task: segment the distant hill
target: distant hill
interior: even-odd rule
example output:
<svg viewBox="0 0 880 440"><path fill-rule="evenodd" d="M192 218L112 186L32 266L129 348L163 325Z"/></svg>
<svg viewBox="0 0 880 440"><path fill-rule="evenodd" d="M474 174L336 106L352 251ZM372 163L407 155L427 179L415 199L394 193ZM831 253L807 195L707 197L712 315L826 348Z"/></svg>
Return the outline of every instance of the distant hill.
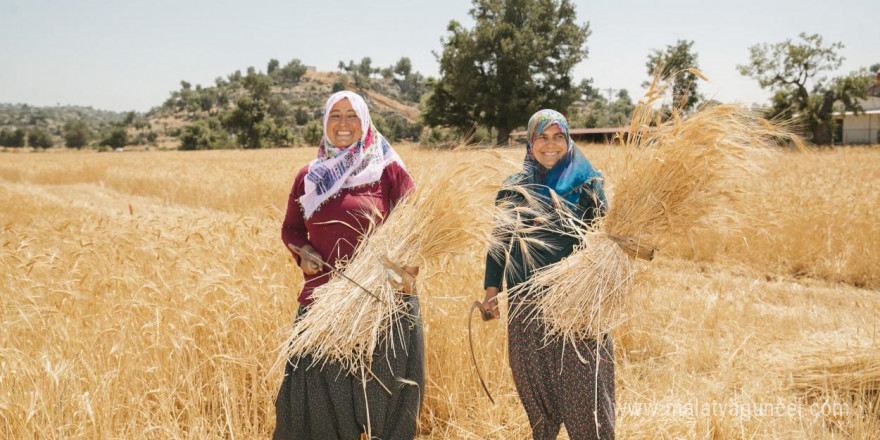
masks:
<svg viewBox="0 0 880 440"><path fill-rule="evenodd" d="M154 146L162 149L191 148L232 148L242 146L237 140L253 131L264 136L260 147L315 145L315 136L320 137L322 107L327 97L335 90L346 89L361 94L369 104L374 123L387 136L393 139L418 139L421 128L419 97L428 90L423 76L407 69L394 74L393 68L373 69L368 76L359 76L357 72L341 73L316 71L294 60L282 67L276 63L272 73L257 72L252 67L245 76L239 71L216 79L213 85L203 86L181 81L181 88L172 92L164 102L145 113L115 112L75 106L37 107L21 104L0 104L0 130L43 130L51 135L57 148L65 145L63 127L66 122L80 120L90 129L89 147L114 148L114 132L124 131L126 148ZM240 121L237 117L256 112L260 114L256 119ZM267 85L267 94L254 91ZM236 110L248 105L246 112Z"/></svg>
<svg viewBox="0 0 880 440"><path fill-rule="evenodd" d="M53 137L55 145L63 146L62 128L66 122L71 121L82 120L92 131L99 131L108 126L119 123L125 119L127 113L95 109L91 107L75 106L38 107L25 104L18 104L0 103L0 130L15 130L21 128L28 132L36 128L46 131Z"/></svg>
<svg viewBox="0 0 880 440"><path fill-rule="evenodd" d="M369 105L374 123L387 137L394 139L418 139L421 128L419 98L427 89L424 79L419 73L394 74L385 69L384 75L380 76L377 68L366 80L356 74L327 72L319 72L301 65L295 74L285 73L289 65L267 74L250 70L247 76L238 71L225 77L218 77L212 86L194 85L182 80L180 90L174 91L164 103L148 112L144 118L158 134L157 145L168 147L176 144L188 148L224 148L250 145L238 137L247 136L257 144L268 146L314 145L320 137L323 104L334 90L351 90L362 95Z"/></svg>
<svg viewBox="0 0 880 440"><path fill-rule="evenodd" d="M92 127L97 128L103 125L121 122L125 117L127 113L95 109L91 107L73 106L38 107L25 104L16 104L0 103L0 128L20 128L39 127L51 131L55 130L70 120L82 120Z"/></svg>

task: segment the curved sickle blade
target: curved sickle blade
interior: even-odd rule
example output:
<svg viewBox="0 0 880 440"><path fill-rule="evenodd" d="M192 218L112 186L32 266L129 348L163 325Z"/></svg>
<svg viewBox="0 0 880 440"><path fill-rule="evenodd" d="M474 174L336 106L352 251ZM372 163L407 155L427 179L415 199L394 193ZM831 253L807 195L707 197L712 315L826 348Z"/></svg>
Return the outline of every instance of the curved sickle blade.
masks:
<svg viewBox="0 0 880 440"><path fill-rule="evenodd" d="M341 271L335 268L326 262L322 261L322 265L332 273L337 275L350 282L375 299L381 303L384 302L378 296L357 282L347 276ZM292 244L288 243L288 248L290 249L302 258L305 251L303 249L296 246Z"/></svg>
<svg viewBox="0 0 880 440"><path fill-rule="evenodd" d="M487 396L492 404L496 404L490 393L481 373L476 360L472 340L472 323L473 311L476 309L480 309L481 313L483 313L482 304L478 301L474 301L469 310L468 315L468 339L472 361L481 384Z"/></svg>

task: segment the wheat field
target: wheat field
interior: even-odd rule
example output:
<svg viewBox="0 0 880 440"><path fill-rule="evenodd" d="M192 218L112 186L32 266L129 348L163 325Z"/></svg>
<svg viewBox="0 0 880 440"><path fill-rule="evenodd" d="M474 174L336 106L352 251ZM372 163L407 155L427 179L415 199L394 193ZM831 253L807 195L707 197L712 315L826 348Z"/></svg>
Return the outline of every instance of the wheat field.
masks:
<svg viewBox="0 0 880 440"><path fill-rule="evenodd" d="M282 375L279 354L292 325L302 277L280 239L280 227L294 175L316 152L312 148L250 151L0 154L0 439L245 439L270 437L274 424L274 400ZM765 177L747 183L738 234L698 229L665 247L644 271L637 297L642 312L614 331L619 438L628 439L838 439L880 439L880 378L879 365L880 268L880 149L839 148L802 152L783 152L768 164ZM433 289L420 292L426 336L426 386L419 439L529 439L528 421L518 401L507 363L504 327L500 322L473 323L477 360L497 403L493 406L483 394L467 350L467 307L481 297L484 251L477 247L442 270L426 268ZM419 185L420 176L450 164L487 159L480 151L429 151L410 144L397 147ZM587 145L583 151L606 174L613 205L614 169L620 167L621 152L610 146ZM512 162L494 175L473 176L500 183L522 158L523 149L505 149L501 154Z"/></svg>

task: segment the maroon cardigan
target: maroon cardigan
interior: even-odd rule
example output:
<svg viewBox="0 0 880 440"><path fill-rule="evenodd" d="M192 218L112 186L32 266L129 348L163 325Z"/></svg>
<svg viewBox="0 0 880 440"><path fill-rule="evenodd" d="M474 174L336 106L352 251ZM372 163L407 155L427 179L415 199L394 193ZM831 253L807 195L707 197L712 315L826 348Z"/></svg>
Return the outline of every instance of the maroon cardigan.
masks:
<svg viewBox="0 0 880 440"><path fill-rule="evenodd" d="M370 226L370 214L374 206L381 215L382 219L386 218L393 208L413 187L412 179L400 164L394 162L386 166L379 181L354 188L346 188L341 190L325 202L309 219L305 220L299 199L304 193L304 179L309 167L304 167L298 172L289 196L287 211L282 227L282 238L286 248L289 243L301 248L309 244L319 252L324 261L335 267L338 260L350 259L359 241ZM314 289L328 281L330 273L325 269L315 275L305 275L305 284L298 297L300 303L307 305L311 303L310 295ZM291 250L296 262L300 262L299 257Z"/></svg>

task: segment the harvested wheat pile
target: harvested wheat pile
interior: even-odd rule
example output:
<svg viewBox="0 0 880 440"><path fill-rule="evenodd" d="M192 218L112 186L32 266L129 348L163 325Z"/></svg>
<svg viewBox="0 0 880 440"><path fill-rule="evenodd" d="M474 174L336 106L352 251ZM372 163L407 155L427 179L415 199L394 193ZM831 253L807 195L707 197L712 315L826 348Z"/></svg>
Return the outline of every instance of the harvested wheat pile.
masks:
<svg viewBox="0 0 880 440"><path fill-rule="evenodd" d="M869 402L880 400L880 350L876 347L865 348L861 347L850 347L843 349L821 349L801 354L796 359L791 374L794 388L814 398L826 395L835 395L858 399L864 399Z"/></svg>

